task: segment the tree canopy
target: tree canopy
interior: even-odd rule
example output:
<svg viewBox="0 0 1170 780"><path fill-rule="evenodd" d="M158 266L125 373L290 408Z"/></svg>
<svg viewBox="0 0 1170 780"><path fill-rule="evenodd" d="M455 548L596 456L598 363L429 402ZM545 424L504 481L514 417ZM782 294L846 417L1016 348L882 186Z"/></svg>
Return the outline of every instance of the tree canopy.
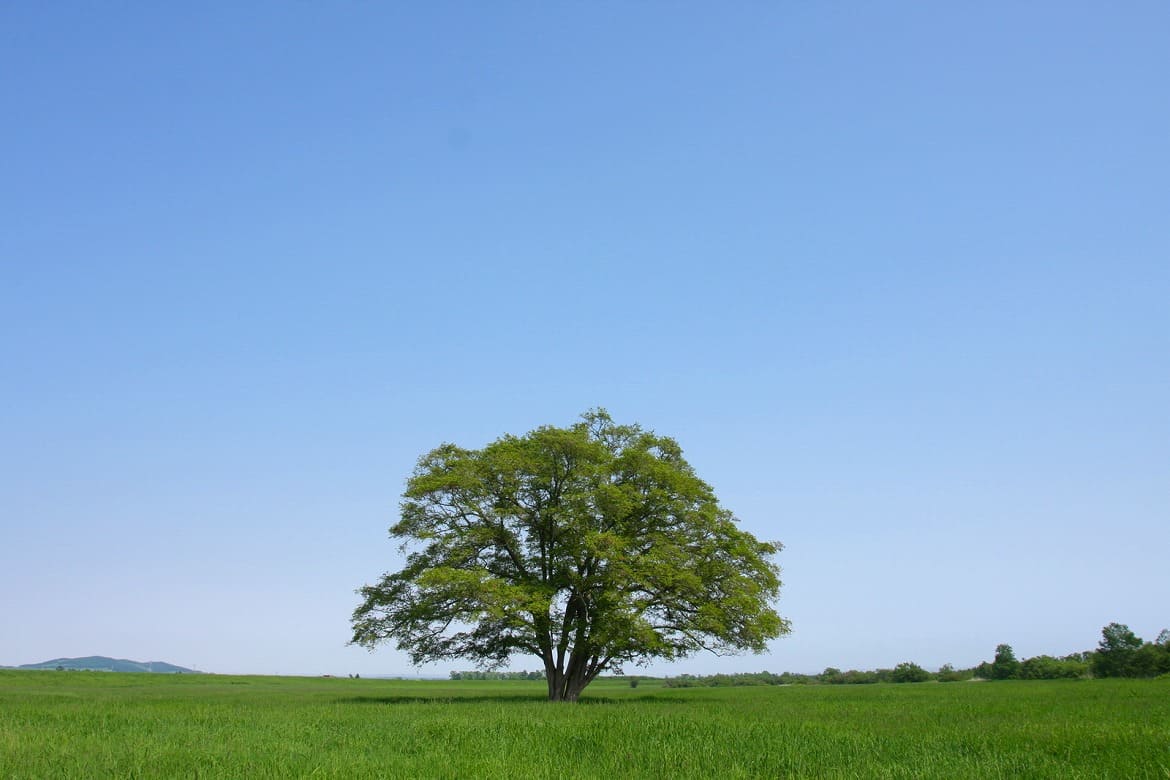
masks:
<svg viewBox="0 0 1170 780"><path fill-rule="evenodd" d="M604 671L619 672L623 664L678 659L703 650L719 654L764 650L768 641L789 632L789 623L772 608L781 584L774 558L782 545L761 541L738 527L734 514L720 506L712 489L694 473L676 442L635 425L617 425L604 410L594 410L569 428L541 427L521 437L507 435L476 451L445 443L421 457L404 493L399 521L389 530L408 554L403 568L357 590L363 599L352 615L353 643L372 648L392 640L415 664L464 657L487 669L502 666L515 654L534 655L544 664L550 700L576 701L582 689Z"/></svg>
<svg viewBox="0 0 1170 780"><path fill-rule="evenodd" d="M991 666L992 679L1014 679L1019 676L1021 665L1015 655L1013 648L1007 644L1001 644L996 647L994 660Z"/></svg>
<svg viewBox="0 0 1170 780"><path fill-rule="evenodd" d="M1150 677L1170 672L1170 631L1163 630L1154 643L1144 642L1126 625L1113 622L1102 628L1102 638L1092 658L1092 670L1094 675L1100 677Z"/></svg>

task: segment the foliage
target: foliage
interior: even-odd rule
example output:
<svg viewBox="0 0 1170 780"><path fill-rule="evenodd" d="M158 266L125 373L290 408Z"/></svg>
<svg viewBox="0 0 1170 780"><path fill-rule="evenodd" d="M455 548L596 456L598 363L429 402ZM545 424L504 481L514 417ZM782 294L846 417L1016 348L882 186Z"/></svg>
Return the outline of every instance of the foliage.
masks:
<svg viewBox="0 0 1170 780"><path fill-rule="evenodd" d="M473 670L471 671L453 671L449 673L450 680L544 680L544 673L539 671L509 671L487 670Z"/></svg>
<svg viewBox="0 0 1170 780"><path fill-rule="evenodd" d="M699 676L687 674L664 678L663 687L679 688L700 687L737 687L771 685L812 685L817 684L840 685L871 684L882 682L893 682L892 676L894 670L887 669L866 671L850 670L844 672L831 667L818 675L809 675L790 672L775 673L766 671L754 673L720 674Z"/></svg>
<svg viewBox="0 0 1170 780"><path fill-rule="evenodd" d="M1041 655L1026 659L1021 665L1019 675L1021 679L1033 680L1048 679L1074 679L1086 676L1088 672L1088 664L1082 661L1064 659L1060 659L1047 655Z"/></svg>
<svg viewBox="0 0 1170 780"><path fill-rule="evenodd" d="M1164 630L1157 641L1153 643L1146 642L1136 652L1133 659L1132 676L1139 677L1153 677L1170 672L1170 641L1166 641L1165 636L1166 632Z"/></svg>
<svg viewBox="0 0 1170 780"><path fill-rule="evenodd" d="M601 679L588 689L580 707L548 707L544 682L229 677L217 675L141 675L0 671L0 778L168 777L185 778L302 777L360 778L441 776L488 778L638 777L721 778L955 777L1112 778L1161 776L1170 740L1170 686L1161 681L1113 680L1033 682L1001 685L769 686L667 690L648 678L634 691L621 679Z"/></svg>
<svg viewBox="0 0 1170 780"><path fill-rule="evenodd" d="M930 680L932 675L920 666L912 662L904 662L897 665L894 669L891 676L893 682L900 683L907 683L924 682Z"/></svg>
<svg viewBox="0 0 1170 780"><path fill-rule="evenodd" d="M1047 655L1040 655L1018 662L1010 645L997 645L994 663L983 662L972 671L978 679L1024 679L1029 680L1082 678L1091 674L1095 677L1151 677L1170 672L1170 631L1163 630L1155 642L1144 642L1124 624L1111 623L1102 629L1102 638L1096 651L1074 652L1059 658Z"/></svg>
<svg viewBox="0 0 1170 780"><path fill-rule="evenodd" d="M445 443L421 458L409 482L392 535L413 548L402 569L358 590L363 600L353 614L353 642L371 648L391 640L417 663L465 657L488 669L502 665L515 653L541 658L551 699L575 701L584 687L605 671L653 659L676 660L705 649L719 654L764 650L768 641L789 631L788 623L771 606L779 592L778 568L772 560L781 545L760 541L738 527L732 513L720 507L711 488L695 475L676 442L633 425L616 425L604 410L596 410L570 428L542 427L521 437L506 436L477 451Z"/></svg>
<svg viewBox="0 0 1170 780"><path fill-rule="evenodd" d="M815 681L824 684L853 684L878 682L876 672L862 672L855 670L850 670L843 672L839 669L832 667L828 667L819 675L815 676Z"/></svg>
<svg viewBox="0 0 1170 780"><path fill-rule="evenodd" d="M787 673L779 675L767 671L756 673L719 674L699 676L688 674L684 674L673 677L668 677L663 680L663 686L669 688L765 686L791 684L799 677L804 683L815 679L806 676Z"/></svg>
<svg viewBox="0 0 1170 780"><path fill-rule="evenodd" d="M1141 670L1135 662L1137 654L1144 642L1126 625L1113 622L1102 628L1102 637L1091 663L1094 676L1101 677L1130 677L1141 676Z"/></svg>
<svg viewBox="0 0 1170 780"><path fill-rule="evenodd" d="M972 670L955 670L951 664L944 664L939 670L935 677L939 682L950 682L963 681L971 679L973 675Z"/></svg>
<svg viewBox="0 0 1170 780"><path fill-rule="evenodd" d="M875 671L865 671L853 670L843 671L829 666L817 677L817 681L826 684L871 684L881 681L879 673Z"/></svg>
<svg viewBox="0 0 1170 780"><path fill-rule="evenodd" d="M911 678L920 679L922 673L940 682L1001 679L1042 680L1075 679L1088 677L1097 653L1088 651L1070 653L1061 657L1041 655L1018 661L1010 644L996 646L995 663L984 661L974 668L956 669L952 664L944 664L937 673L909 671L917 666L904 664L894 669L856 670L843 671L835 667L828 667L818 675L764 672L749 674L701 676L685 675L666 679L666 687L735 687L757 685L804 685L815 684L834 685L903 682ZM1129 669L1133 677L1152 677L1170 675L1170 630L1163 630L1155 642L1141 643L1133 653ZM1114 629L1110 632L1111 642L1125 634ZM1126 646L1134 648L1134 640L1126 640Z"/></svg>
<svg viewBox="0 0 1170 780"><path fill-rule="evenodd" d="M1015 679L1019 677L1020 669L1020 663L1016 658L1012 647L1007 644L1001 644L996 647L994 660L991 665L991 679L996 680Z"/></svg>

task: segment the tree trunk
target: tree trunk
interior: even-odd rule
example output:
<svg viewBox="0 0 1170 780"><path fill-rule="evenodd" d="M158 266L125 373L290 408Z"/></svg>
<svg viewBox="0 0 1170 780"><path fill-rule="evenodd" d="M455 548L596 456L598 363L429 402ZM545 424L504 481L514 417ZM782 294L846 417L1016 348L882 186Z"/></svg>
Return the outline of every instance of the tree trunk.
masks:
<svg viewBox="0 0 1170 780"><path fill-rule="evenodd" d="M581 693L585 686L578 681L571 680L562 674L557 674L554 682L554 678L549 678L549 701L560 702L570 702L574 703L578 701Z"/></svg>
<svg viewBox="0 0 1170 780"><path fill-rule="evenodd" d="M562 675L554 668L550 671L546 671L546 678L548 686L548 695L549 701L561 701L561 685Z"/></svg>
<svg viewBox="0 0 1170 780"><path fill-rule="evenodd" d="M555 664L546 663L546 678L548 686L549 701L577 702L581 693L593 678L586 674L580 658L571 658L567 669L558 668Z"/></svg>

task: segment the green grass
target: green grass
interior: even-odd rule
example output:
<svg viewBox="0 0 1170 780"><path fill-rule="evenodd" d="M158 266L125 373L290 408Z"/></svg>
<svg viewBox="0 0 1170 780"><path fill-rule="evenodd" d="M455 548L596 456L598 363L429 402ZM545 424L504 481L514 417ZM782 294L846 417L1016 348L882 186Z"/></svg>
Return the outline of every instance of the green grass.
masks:
<svg viewBox="0 0 1170 780"><path fill-rule="evenodd" d="M530 778L723 777L1170 778L1170 682L1118 680L756 688L664 689L644 680L636 690L619 680L594 683L578 706L543 702L543 682L449 682L51 672L0 672L0 778L157 777L471 777Z"/></svg>

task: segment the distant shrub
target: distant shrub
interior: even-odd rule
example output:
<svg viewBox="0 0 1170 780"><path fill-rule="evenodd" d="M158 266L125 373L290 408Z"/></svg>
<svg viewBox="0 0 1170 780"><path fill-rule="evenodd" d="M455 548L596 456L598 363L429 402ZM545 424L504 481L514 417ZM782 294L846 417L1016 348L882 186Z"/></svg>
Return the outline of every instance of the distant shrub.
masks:
<svg viewBox="0 0 1170 780"><path fill-rule="evenodd" d="M815 676L799 675L787 672L778 675L767 671L756 673L721 674L698 676L686 674L665 678L663 686L669 688L709 687L735 687L792 684L804 684L818 681Z"/></svg>
<svg viewBox="0 0 1170 780"><path fill-rule="evenodd" d="M1046 655L1041 655L1024 660L1020 666L1019 675L1021 679L1075 679L1087 675L1089 667L1087 663L1080 661L1060 659Z"/></svg>
<svg viewBox="0 0 1170 780"><path fill-rule="evenodd" d="M493 671L476 670L472 671L451 671L450 680L542 680L546 678L544 672L536 671Z"/></svg>
<svg viewBox="0 0 1170 780"><path fill-rule="evenodd" d="M929 681L933 675L915 663L911 662L905 662L896 666L892 672L891 676L891 680L896 683L910 683Z"/></svg>
<svg viewBox="0 0 1170 780"><path fill-rule="evenodd" d="M939 670L935 677L939 682L952 682L968 680L972 678L972 672L969 670L955 670L951 664L945 664Z"/></svg>
<svg viewBox="0 0 1170 780"><path fill-rule="evenodd" d="M838 668L828 667L815 679L824 684L871 684L879 681L877 672L852 670L843 672Z"/></svg>

